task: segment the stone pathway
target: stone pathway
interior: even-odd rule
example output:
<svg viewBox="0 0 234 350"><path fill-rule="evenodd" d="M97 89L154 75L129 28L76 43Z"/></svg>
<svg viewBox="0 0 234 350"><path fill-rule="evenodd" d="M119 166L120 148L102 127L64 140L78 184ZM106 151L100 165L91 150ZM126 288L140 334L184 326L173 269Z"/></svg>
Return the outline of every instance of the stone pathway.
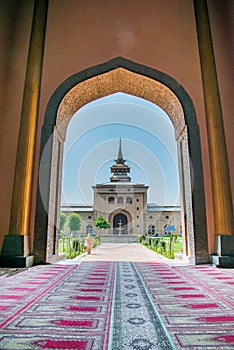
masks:
<svg viewBox="0 0 234 350"><path fill-rule="evenodd" d="M159 255L147 248L137 243L133 243L129 244L125 243L103 243L100 245L93 249L90 255L86 255L86 254L82 256L72 260L73 262L77 260L80 261L117 261L140 262L145 262L152 261L157 262L161 261L165 262L170 265L181 265L181 264L185 265L185 263L181 263L181 261L170 260L163 257Z"/></svg>
<svg viewBox="0 0 234 350"><path fill-rule="evenodd" d="M126 261L137 262L156 261L160 261L158 255L146 248L136 243L126 244L128 243L104 243L99 246L93 249L90 255L85 255L81 260L90 261Z"/></svg>

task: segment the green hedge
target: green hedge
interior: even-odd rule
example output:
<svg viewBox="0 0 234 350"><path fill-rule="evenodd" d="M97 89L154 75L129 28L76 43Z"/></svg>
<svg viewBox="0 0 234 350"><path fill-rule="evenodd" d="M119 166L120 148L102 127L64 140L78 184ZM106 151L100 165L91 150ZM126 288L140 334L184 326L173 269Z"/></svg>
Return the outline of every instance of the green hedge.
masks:
<svg viewBox="0 0 234 350"><path fill-rule="evenodd" d="M170 259L174 259L174 254L182 251L182 240L179 240L179 239L178 235L173 235L170 240L170 237L148 237L145 235L143 235L139 237L139 243L143 244L143 245L161 255L165 256L165 257ZM171 250L170 247L170 243L171 245Z"/></svg>
<svg viewBox="0 0 234 350"><path fill-rule="evenodd" d="M72 237L74 238L64 237L65 238L60 238L59 243L59 253L66 253L66 258L69 259L73 259L78 256L84 253L85 252L84 245L85 240L85 236L81 238ZM95 247L98 245L100 245L100 238L99 236L95 236L94 239L94 243L93 247Z"/></svg>

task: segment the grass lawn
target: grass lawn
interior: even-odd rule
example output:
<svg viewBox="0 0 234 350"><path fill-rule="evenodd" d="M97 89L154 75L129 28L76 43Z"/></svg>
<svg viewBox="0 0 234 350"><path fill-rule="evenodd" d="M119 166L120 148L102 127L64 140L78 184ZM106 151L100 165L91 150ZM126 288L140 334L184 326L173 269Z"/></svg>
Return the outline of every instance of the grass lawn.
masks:
<svg viewBox="0 0 234 350"><path fill-rule="evenodd" d="M155 248L154 244L145 244L146 247L168 258L174 259L174 253L180 253L182 250L182 238L180 237L175 241L172 240L171 243L171 254L170 251L170 237L161 237L159 238L160 242L157 247L157 250L156 247ZM165 243L165 248L163 248L161 242L164 241Z"/></svg>
<svg viewBox="0 0 234 350"><path fill-rule="evenodd" d="M172 245L172 249L174 252L175 253L180 253L182 250L182 239L180 238L178 239L176 239L178 240L174 242L173 240ZM167 244L168 248L169 247L169 243L170 239L169 237L166 237L162 240L165 240Z"/></svg>

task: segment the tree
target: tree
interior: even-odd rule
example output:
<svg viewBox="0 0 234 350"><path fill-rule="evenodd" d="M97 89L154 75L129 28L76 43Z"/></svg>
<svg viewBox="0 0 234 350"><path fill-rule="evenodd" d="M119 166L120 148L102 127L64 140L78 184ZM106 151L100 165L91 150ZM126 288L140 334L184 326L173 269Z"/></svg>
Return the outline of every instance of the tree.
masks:
<svg viewBox="0 0 234 350"><path fill-rule="evenodd" d="M80 215L75 213L71 213L68 218L68 226L70 230L71 234L73 232L75 232L80 229L81 225L81 220Z"/></svg>
<svg viewBox="0 0 234 350"><path fill-rule="evenodd" d="M68 217L68 226L70 230L70 233L67 238L67 252L69 257L71 258L72 254L72 251L73 247L71 247L71 237L73 232L75 232L80 229L81 225L81 219L79 214L75 213L71 213Z"/></svg>
<svg viewBox="0 0 234 350"><path fill-rule="evenodd" d="M64 230L64 226L66 221L66 215L62 212L60 212L60 231Z"/></svg>
<svg viewBox="0 0 234 350"><path fill-rule="evenodd" d="M60 238L62 238L62 250L64 253L64 239L62 234L61 233L62 230L64 230L64 226L66 221L66 215L62 212L60 212Z"/></svg>
<svg viewBox="0 0 234 350"><path fill-rule="evenodd" d="M94 223L94 227L100 229L105 229L110 228L110 224L107 221L103 216L99 216Z"/></svg>

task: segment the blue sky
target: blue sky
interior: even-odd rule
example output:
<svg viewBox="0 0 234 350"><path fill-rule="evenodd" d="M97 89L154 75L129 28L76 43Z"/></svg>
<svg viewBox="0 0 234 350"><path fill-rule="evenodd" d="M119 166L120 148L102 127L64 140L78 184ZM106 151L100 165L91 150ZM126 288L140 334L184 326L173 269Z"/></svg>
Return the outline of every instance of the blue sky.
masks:
<svg viewBox="0 0 234 350"><path fill-rule="evenodd" d="M110 168L117 156L120 137L122 140L122 149L124 158L131 169L130 175L133 183L142 183L149 186L148 195L148 202L163 205L179 205L178 167L177 152L173 126L169 118L158 106L139 98L121 93L117 93L92 102L80 109L73 117L68 126L64 151L64 158L62 184L62 204L78 203L93 204L93 193L92 186L98 183L108 183L111 175Z"/></svg>

